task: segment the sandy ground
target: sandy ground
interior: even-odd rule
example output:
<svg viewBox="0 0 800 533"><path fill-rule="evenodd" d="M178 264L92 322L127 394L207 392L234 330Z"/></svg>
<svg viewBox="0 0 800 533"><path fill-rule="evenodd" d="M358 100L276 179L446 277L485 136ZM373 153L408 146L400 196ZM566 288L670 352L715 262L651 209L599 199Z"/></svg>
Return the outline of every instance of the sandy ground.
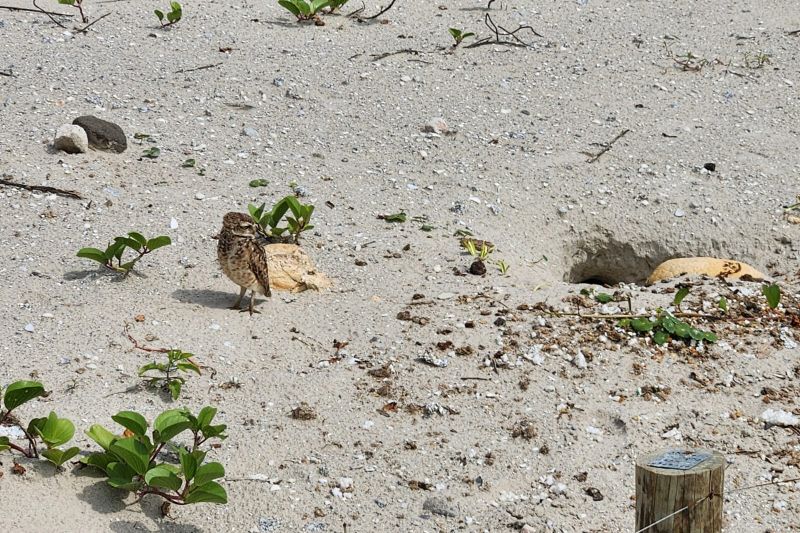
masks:
<svg viewBox="0 0 800 533"><path fill-rule="evenodd" d="M489 12L478 0L401 0L375 24L328 16L324 27L298 24L273 1L185 2L183 20L167 32L157 29L153 9L167 2L85 2L91 21L111 11L85 35L55 25L42 14L0 10L0 69L14 76L0 76L0 169L3 179L80 191L84 201L3 186L0 193L1 384L35 375L53 393L19 412L27 418L54 408L79 426L74 443L88 451L96 447L81 431L126 408L152 417L168 407L216 405L230 437L210 456L226 465L229 504L176 508L164 519L154 498L137 505L86 470L56 473L47 463L19 459L28 472L14 476L11 455L2 454L0 529L11 531L511 531L634 531L634 461L639 455L670 446L708 447L726 453L725 532L786 531L800 528L797 483L733 492L748 485L798 477L800 442L791 428L767 427L758 419L767 407L797 411L798 350L794 342L800 232L782 212L798 191L798 16L782 1L496 1ZM633 311L671 305L671 285L635 286L664 258L707 255L745 260L774 278L784 287L784 307L771 318L756 283L699 282L682 307L702 311L726 294L734 314L757 302L752 322L703 322L721 337L716 345L658 347L614 329L614 321L553 317L552 311L614 312L578 293L588 280L612 285L599 291L631 295ZM316 227L302 242L319 267L335 281L333 290L259 298L258 316L228 310L238 289L218 271L213 238L226 212L290 195L294 183L316 207ZM216 371L190 378L178 403L137 385L136 369L153 355L134 349L122 331L127 322L134 337L152 346L179 347ZM74 256L83 246L100 246L127 230L172 237L173 245L147 256L126 280ZM120 124L129 137L127 152L66 155L50 148L56 127L88 113ZM530 24L541 36L519 32L530 48L490 45L450 52L449 26L492 36L482 22L486 13L507 30ZM485 277L461 275L471 263L452 234L462 228L491 241L510 268L505 277L491 264ZM423 133L425 124L442 116L452 135ZM317 413L314 420L295 420L289 413L304 401ZM451 518L422 508L431 497L443 498ZM594 163L586 159L626 129L631 130ZM690 51L703 67L686 71L675 62ZM376 217L404 210L410 220L392 225ZM440 369L417 360L427 354L450 362ZM41 7L72 13L70 7L43 0ZM161 149L156 160L139 158L145 148ZM261 177L270 185L254 190L247 183ZM414 49L376 60L376 55Z"/></svg>

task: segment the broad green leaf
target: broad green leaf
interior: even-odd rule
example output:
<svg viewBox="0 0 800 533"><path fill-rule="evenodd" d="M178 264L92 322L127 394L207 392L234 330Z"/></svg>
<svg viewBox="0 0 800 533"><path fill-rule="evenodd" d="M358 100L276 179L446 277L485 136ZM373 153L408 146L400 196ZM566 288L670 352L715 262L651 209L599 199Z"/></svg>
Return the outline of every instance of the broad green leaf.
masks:
<svg viewBox="0 0 800 533"><path fill-rule="evenodd" d="M94 467L99 469L108 474L107 468L110 463L117 462L117 458L109 453L95 453L88 456L85 456L80 459L80 462L85 465Z"/></svg>
<svg viewBox="0 0 800 533"><path fill-rule="evenodd" d="M144 477L145 483L154 487L167 489L178 492L182 485L182 480L172 471L163 465L158 465L146 472Z"/></svg>
<svg viewBox="0 0 800 533"><path fill-rule="evenodd" d="M194 483L199 486L203 485L215 479L222 478L225 474L224 468L219 462L211 462L199 466L196 471L194 478Z"/></svg>
<svg viewBox="0 0 800 533"><path fill-rule="evenodd" d="M674 333L677 325L679 321L671 315L668 315L663 317L660 321L663 328L668 332L672 334Z"/></svg>
<svg viewBox="0 0 800 533"><path fill-rule="evenodd" d="M673 305L680 309L681 303L684 299L690 292L690 287L681 287L676 293L673 300Z"/></svg>
<svg viewBox="0 0 800 533"><path fill-rule="evenodd" d="M646 318L637 318L631 320L631 326L635 331L640 332L644 332L651 331L654 326L653 322Z"/></svg>
<svg viewBox="0 0 800 533"><path fill-rule="evenodd" d="M289 203L287 199L294 197L286 197L275 204L269 214L268 222L271 227L276 229L277 226L290 207Z"/></svg>
<svg viewBox="0 0 800 533"><path fill-rule="evenodd" d="M198 429L201 429L210 426L210 425L217 413L217 409L211 406L204 406L200 411L197 417Z"/></svg>
<svg viewBox="0 0 800 533"><path fill-rule="evenodd" d="M285 201L295 218L301 218L303 210L300 203L295 196L287 196L282 200Z"/></svg>
<svg viewBox="0 0 800 533"><path fill-rule="evenodd" d="M718 307L721 311L726 312L728 311L728 303L727 299L723 296L722 298L721 296L718 302Z"/></svg>
<svg viewBox="0 0 800 533"><path fill-rule="evenodd" d="M458 39L460 37L461 33L462 32L458 29L454 28L449 28L448 31L450 34L454 39Z"/></svg>
<svg viewBox="0 0 800 533"><path fill-rule="evenodd" d="M462 34L462 39L466 39L467 38L472 37L476 34L473 32L469 32Z"/></svg>
<svg viewBox="0 0 800 533"><path fill-rule="evenodd" d="M153 435L156 443L167 442L191 426L190 422L181 410L174 409L165 411L158 416L153 423Z"/></svg>
<svg viewBox="0 0 800 533"><path fill-rule="evenodd" d="M157 249L171 244L171 239L167 236L160 236L149 239L146 244L147 248L152 251Z"/></svg>
<svg viewBox="0 0 800 533"><path fill-rule="evenodd" d="M142 475L148 470L149 464L149 457L150 451L147 446L134 437L120 439L110 445L109 451L118 457L136 473Z"/></svg>
<svg viewBox="0 0 800 533"><path fill-rule="evenodd" d="M141 249L142 245L134 239L130 237L115 237L115 242L121 244L137 251Z"/></svg>
<svg viewBox="0 0 800 533"><path fill-rule="evenodd" d="M73 437L75 429L73 424L70 420L58 418L55 412L51 411L47 418L38 418L31 421L28 430L32 433L37 434L45 443L49 447L55 447L66 443Z"/></svg>
<svg viewBox="0 0 800 533"><path fill-rule="evenodd" d="M182 7L180 3L175 1L171 1L173 2L170 2L170 6L173 11L182 11Z"/></svg>
<svg viewBox="0 0 800 533"><path fill-rule="evenodd" d="M39 382L22 380L11 383L6 389L4 399L4 405L7 411L11 411L17 407L33 399L43 395L45 392L43 385Z"/></svg>
<svg viewBox="0 0 800 533"><path fill-rule="evenodd" d="M135 232L130 232L129 231L128 236L133 239L141 246L145 246L147 242L147 240L141 233Z"/></svg>
<svg viewBox="0 0 800 533"><path fill-rule="evenodd" d="M621 319L617 324L618 327L628 329L626 328L630 328L631 324L631 319L627 318L623 319Z"/></svg>
<svg viewBox="0 0 800 533"><path fill-rule="evenodd" d="M77 257L85 258L93 260L102 264L105 264L108 258L104 252L96 248L81 248L77 253Z"/></svg>
<svg viewBox="0 0 800 533"><path fill-rule="evenodd" d="M163 12L157 9L155 9L154 12L157 17L160 20L158 21L163 21L164 17L164 16ZM146 135L146 137L149 137L149 135ZM58 0L60 1L62 0Z"/></svg>
<svg viewBox="0 0 800 533"><path fill-rule="evenodd" d="M224 439L228 437L224 433L227 427L224 423L219 425L213 425L207 426L202 429L202 433L205 438L215 438Z"/></svg>
<svg viewBox="0 0 800 533"><path fill-rule="evenodd" d="M107 483L113 487L133 491L137 489L140 485L140 483L133 480L137 474L131 467L124 463L118 462L110 462L105 469L109 477Z"/></svg>
<svg viewBox="0 0 800 533"><path fill-rule="evenodd" d="M673 334L678 337L685 339L685 338L689 337L691 329L689 325L685 323L680 321L676 321L676 322Z"/></svg>
<svg viewBox="0 0 800 533"><path fill-rule="evenodd" d="M712 332L705 332L704 339L706 341L710 343L712 343L717 342L718 338L716 334Z"/></svg>
<svg viewBox="0 0 800 533"><path fill-rule="evenodd" d="M71 5L71 6L75 4L75 0L58 0L59 4L66 5Z"/></svg>
<svg viewBox="0 0 800 533"><path fill-rule="evenodd" d="M154 362L146 364L139 368L138 374L141 378L144 374L149 371L156 370L162 372L166 372L166 365Z"/></svg>
<svg viewBox="0 0 800 533"><path fill-rule="evenodd" d="M179 379L172 379L167 383L167 387L173 400L177 400L180 396L181 391L182 387L182 381Z"/></svg>
<svg viewBox="0 0 800 533"><path fill-rule="evenodd" d="M318 12L322 9L329 6L330 4L330 0L314 0L311 5L311 12L315 14L316 13Z"/></svg>
<svg viewBox="0 0 800 533"><path fill-rule="evenodd" d="M80 449L77 447L72 447L65 450L61 450L57 448L52 448L42 451L41 455L57 466L60 466L74 457L79 453Z"/></svg>
<svg viewBox="0 0 800 533"><path fill-rule="evenodd" d="M266 179L254 179L249 182L249 186L253 188L262 187L266 187L269 183L270 182Z"/></svg>
<svg viewBox="0 0 800 533"><path fill-rule="evenodd" d="M177 365L177 369L181 371L188 372L195 372L200 376L201 372L198 366L193 363L189 362L179 362Z"/></svg>
<svg viewBox="0 0 800 533"><path fill-rule="evenodd" d="M141 436L146 434L148 426L146 419L141 414L131 411L121 411L110 418L133 433L133 434Z"/></svg>
<svg viewBox="0 0 800 533"><path fill-rule="evenodd" d="M182 13L181 11L171 11L166 15L169 22L173 24L177 22L181 19Z"/></svg>
<svg viewBox="0 0 800 533"><path fill-rule="evenodd" d="M151 147L151 148L144 150L142 154L142 157L147 158L154 159L159 157L160 153L160 149L156 147Z"/></svg>
<svg viewBox="0 0 800 533"><path fill-rule="evenodd" d="M297 6L303 15L307 17L307 16L311 15L311 9L310 5L303 0L294 0L295 5Z"/></svg>
<svg viewBox="0 0 800 533"><path fill-rule="evenodd" d="M257 207L252 204L248 204L248 211L252 218L257 222L261 220L265 206L262 202L261 206Z"/></svg>
<svg viewBox="0 0 800 533"><path fill-rule="evenodd" d="M85 433L105 450L108 451L111 444L116 440L120 438L119 436L115 435L99 424L93 424Z"/></svg>
<svg viewBox="0 0 800 533"><path fill-rule="evenodd" d="M198 462L194 454L182 449L179 452L179 458L184 477L190 481L194 478L197 468Z"/></svg>
<svg viewBox="0 0 800 533"><path fill-rule="evenodd" d="M0 451L4 451L10 448L9 443L10 445L10 441L8 437L2 436L4 437L0 437Z"/></svg>
<svg viewBox="0 0 800 533"><path fill-rule="evenodd" d="M694 328L690 327L689 332L689 336L694 340L700 341L704 339L705 337L705 332L701 330Z"/></svg>
<svg viewBox="0 0 800 533"><path fill-rule="evenodd" d="M773 283L769 285L764 285L762 288L762 292L765 296L767 300L768 304L771 309L777 308L780 303L781 299L781 290L778 285Z"/></svg>
<svg viewBox="0 0 800 533"><path fill-rule="evenodd" d="M669 335L663 331L656 331L653 336L654 343L661 346L667 343L669 339Z"/></svg>
<svg viewBox="0 0 800 533"><path fill-rule="evenodd" d="M278 3L297 17L300 17L301 13L300 9L296 6L289 0L279 0Z"/></svg>
<svg viewBox="0 0 800 533"><path fill-rule="evenodd" d="M212 503L223 504L227 503L227 495L225 489L216 482L211 481L202 485L198 485L191 487L185 501L188 503L199 503L203 502Z"/></svg>
<svg viewBox="0 0 800 533"><path fill-rule="evenodd" d="M606 293L599 293L595 295L595 300L602 304L605 304L610 302L614 299L613 298L612 296Z"/></svg>

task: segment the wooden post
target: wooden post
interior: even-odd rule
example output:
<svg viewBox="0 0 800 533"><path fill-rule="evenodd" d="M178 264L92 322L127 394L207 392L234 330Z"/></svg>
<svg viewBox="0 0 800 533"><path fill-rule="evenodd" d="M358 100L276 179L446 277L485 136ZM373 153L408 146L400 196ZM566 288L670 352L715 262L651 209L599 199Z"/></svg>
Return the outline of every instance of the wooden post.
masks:
<svg viewBox="0 0 800 533"><path fill-rule="evenodd" d="M641 533L720 533L722 529L722 518L725 459L723 454L710 450L698 450L670 449L642 456L636 462L635 472L636 484L636 532L649 525L656 524ZM685 507L689 507L669 518L663 518ZM650 466L654 462L661 466L670 465L678 468Z"/></svg>

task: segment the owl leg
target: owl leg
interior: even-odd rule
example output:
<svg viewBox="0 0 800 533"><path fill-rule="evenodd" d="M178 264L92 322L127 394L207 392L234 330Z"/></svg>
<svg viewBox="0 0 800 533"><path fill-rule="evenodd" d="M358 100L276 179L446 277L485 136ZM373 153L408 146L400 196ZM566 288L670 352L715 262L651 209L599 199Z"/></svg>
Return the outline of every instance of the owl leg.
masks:
<svg viewBox="0 0 800 533"><path fill-rule="evenodd" d="M231 309L239 309L240 307L241 302L245 294L247 289L243 287L241 288L240 289L240 293L238 298L236 302L231 307Z"/></svg>
<svg viewBox="0 0 800 533"><path fill-rule="evenodd" d="M256 296L256 292L251 290L251 296L248 309L251 316L255 313L260 314L260 311L254 309L254 305Z"/></svg>

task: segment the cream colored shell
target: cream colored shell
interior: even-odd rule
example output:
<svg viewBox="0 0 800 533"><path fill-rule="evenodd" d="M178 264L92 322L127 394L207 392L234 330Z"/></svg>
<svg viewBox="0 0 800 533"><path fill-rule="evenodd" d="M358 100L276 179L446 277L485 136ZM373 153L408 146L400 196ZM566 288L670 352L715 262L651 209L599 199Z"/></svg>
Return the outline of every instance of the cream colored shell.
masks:
<svg viewBox="0 0 800 533"><path fill-rule="evenodd" d="M301 292L309 289L318 290L329 288L332 283L324 274L317 272L306 252L299 246L292 244L270 244L265 247L269 268L269 282L272 289L294 292Z"/></svg>

